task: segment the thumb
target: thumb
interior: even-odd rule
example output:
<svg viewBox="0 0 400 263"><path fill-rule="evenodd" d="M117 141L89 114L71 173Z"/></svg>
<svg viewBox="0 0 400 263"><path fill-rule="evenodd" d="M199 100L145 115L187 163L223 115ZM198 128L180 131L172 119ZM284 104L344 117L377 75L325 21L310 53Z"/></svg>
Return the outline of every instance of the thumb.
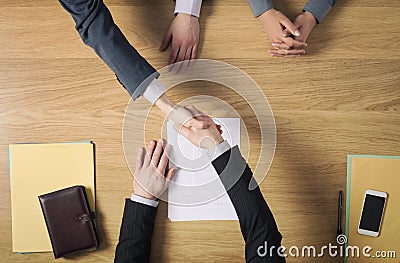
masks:
<svg viewBox="0 0 400 263"><path fill-rule="evenodd" d="M300 36L300 32L296 26L287 18L285 17L286 18L282 18L281 23L284 27L290 31L290 33L294 35L295 36ZM284 32L283 30L282 34L283 36L287 36L288 35L284 35L285 30Z"/></svg>
<svg viewBox="0 0 400 263"><path fill-rule="evenodd" d="M172 37L172 34L169 29L163 39L159 48L159 51L163 52L164 51L167 49Z"/></svg>
<svg viewBox="0 0 400 263"><path fill-rule="evenodd" d="M178 168L175 167L171 168L168 172L166 176L167 182L168 183L173 177L177 170L177 169Z"/></svg>
<svg viewBox="0 0 400 263"><path fill-rule="evenodd" d="M186 127L177 123L174 124L174 129L180 134L187 138L189 137L190 133L190 132L189 128Z"/></svg>
<svg viewBox="0 0 400 263"><path fill-rule="evenodd" d="M187 127L193 127L197 129L205 129L210 127L211 125L210 119L209 118L193 117L184 125Z"/></svg>
<svg viewBox="0 0 400 263"><path fill-rule="evenodd" d="M287 37L291 35L291 33L289 29L287 28L285 28L282 33L282 36Z"/></svg>

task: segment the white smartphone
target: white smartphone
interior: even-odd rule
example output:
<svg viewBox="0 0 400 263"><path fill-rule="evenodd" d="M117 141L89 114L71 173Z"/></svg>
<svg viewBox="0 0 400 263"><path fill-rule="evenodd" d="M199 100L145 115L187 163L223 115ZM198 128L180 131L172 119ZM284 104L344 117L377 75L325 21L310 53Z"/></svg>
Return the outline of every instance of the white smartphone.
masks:
<svg viewBox="0 0 400 263"><path fill-rule="evenodd" d="M379 191L371 190L367 190L365 193L364 201L357 233L375 237L379 236L382 221L386 202L387 197L387 193Z"/></svg>

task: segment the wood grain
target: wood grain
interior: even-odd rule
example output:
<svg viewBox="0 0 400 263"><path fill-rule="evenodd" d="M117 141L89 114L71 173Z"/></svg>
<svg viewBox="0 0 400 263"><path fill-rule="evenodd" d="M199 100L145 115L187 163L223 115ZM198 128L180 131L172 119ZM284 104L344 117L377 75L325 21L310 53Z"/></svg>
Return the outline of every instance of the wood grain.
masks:
<svg viewBox="0 0 400 263"><path fill-rule="evenodd" d="M329 242L335 242L337 191L346 187L346 154L369 154L398 155L400 147L400 47L397 43L400 6L398 0L357 0L339 1L330 14L311 34L306 56L295 59L270 58L266 52L270 47L260 24L252 15L246 1L222 1L210 0L203 3L201 18L201 40L200 57L220 60L239 67L256 81L269 101L275 116L277 135L276 153L268 175L261 185L261 189L273 212L284 237L284 246L325 245ZM92 139L96 144L96 175L98 226L101 244L99 251L75 255L70 258L80 262L112 262L118 238L124 201L132 191L132 176L126 163L122 146L122 128L125 109L129 101L128 93L122 88L112 73L78 37L72 20L56 1L0 1L0 252L0 262L55 262L51 253L20 255L11 252L11 209L7 154L8 144L20 142L53 142ZM167 204L160 203L153 239L152 262L244 262L244 245L237 222L187 222L171 223L167 218ZM172 17L173 1L123 0L108 0L108 4L115 20L130 41L156 68L165 67L169 54L157 50ZM219 98L229 103L246 122L251 148L248 162L254 168L260 146L260 138L254 114L247 103L231 90L211 83L194 82L180 85L167 92L173 100L180 101L193 96L207 95ZM163 119L157 109L152 109L147 125L133 128L138 140L159 138ZM302 3L294 0L278 2L276 7L293 17L302 8ZM135 114L146 114L149 104L140 98L136 103L140 109ZM227 113L206 104L203 106L215 115ZM340 258L323 257L318 262L343 262ZM288 258L287 262L313 262L313 259ZM255 97L252 103L264 103Z"/></svg>

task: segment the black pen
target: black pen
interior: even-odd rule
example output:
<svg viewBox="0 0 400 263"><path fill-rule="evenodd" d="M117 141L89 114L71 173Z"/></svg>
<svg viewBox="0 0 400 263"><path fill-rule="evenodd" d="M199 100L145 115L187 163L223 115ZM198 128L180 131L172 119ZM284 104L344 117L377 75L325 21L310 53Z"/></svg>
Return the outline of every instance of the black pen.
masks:
<svg viewBox="0 0 400 263"><path fill-rule="evenodd" d="M339 191L338 204L338 223L337 232L337 236L342 235L342 206L343 198L343 194L342 190Z"/></svg>

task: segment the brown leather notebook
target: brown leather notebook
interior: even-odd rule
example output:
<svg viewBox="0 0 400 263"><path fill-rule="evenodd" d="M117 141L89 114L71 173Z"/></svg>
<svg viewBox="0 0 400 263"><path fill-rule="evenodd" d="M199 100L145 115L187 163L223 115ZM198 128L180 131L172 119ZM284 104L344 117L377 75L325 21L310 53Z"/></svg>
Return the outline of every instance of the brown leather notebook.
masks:
<svg viewBox="0 0 400 263"><path fill-rule="evenodd" d="M98 245L98 240L93 221L94 217L90 210L85 191L84 186L75 186L60 190L54 192L39 196L39 200L41 205L49 235L50 237L55 258L58 258L85 250L96 248Z"/></svg>

